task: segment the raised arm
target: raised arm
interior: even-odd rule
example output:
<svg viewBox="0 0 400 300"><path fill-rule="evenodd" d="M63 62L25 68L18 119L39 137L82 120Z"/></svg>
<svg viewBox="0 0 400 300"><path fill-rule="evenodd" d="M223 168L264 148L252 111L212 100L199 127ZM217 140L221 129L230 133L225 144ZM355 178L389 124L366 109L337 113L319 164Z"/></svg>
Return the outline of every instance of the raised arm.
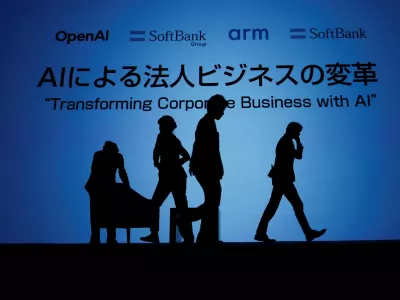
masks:
<svg viewBox="0 0 400 300"><path fill-rule="evenodd" d="M304 148L299 139L296 139L296 148L294 152L294 158L301 160L302 159L303 151Z"/></svg>

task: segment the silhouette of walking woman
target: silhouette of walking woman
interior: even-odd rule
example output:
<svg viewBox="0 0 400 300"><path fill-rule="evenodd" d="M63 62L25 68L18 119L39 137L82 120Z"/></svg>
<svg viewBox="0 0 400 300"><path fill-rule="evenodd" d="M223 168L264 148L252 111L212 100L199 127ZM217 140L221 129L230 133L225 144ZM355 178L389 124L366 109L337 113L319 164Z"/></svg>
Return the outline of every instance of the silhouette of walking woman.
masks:
<svg viewBox="0 0 400 300"><path fill-rule="evenodd" d="M187 175L182 165L190 160L190 155L182 145L179 139L175 136L173 132L177 127L176 123L172 117L167 115L160 118L158 121L160 132L157 137L156 143L154 148L153 155L154 166L159 169L159 180L153 195L152 200L155 206L156 215L154 225L150 228L151 234L145 237L139 239L146 242L159 243L159 238L158 234L159 228L159 214L160 208L171 192L174 199L178 214L184 214L188 207L188 203L186 195L186 191ZM180 232L184 240L183 243L194 243L194 237L191 222L186 222L182 221L177 224Z"/></svg>
<svg viewBox="0 0 400 300"><path fill-rule="evenodd" d="M270 239L266 233L267 232L268 224L277 210L283 195L284 195L293 207L297 219L302 229L307 241L309 242L323 235L327 231L324 229L319 231L311 229L304 212L303 203L299 196L295 186L294 159L301 160L304 148L300 141L300 134L303 128L302 125L296 122L292 122L287 125L286 133L280 139L276 147L276 153L275 164L271 169L268 175L272 180L273 189L270 200L262 216L257 229L254 239L258 241L267 242L275 242L275 239ZM296 142L296 148L294 147L293 138Z"/></svg>

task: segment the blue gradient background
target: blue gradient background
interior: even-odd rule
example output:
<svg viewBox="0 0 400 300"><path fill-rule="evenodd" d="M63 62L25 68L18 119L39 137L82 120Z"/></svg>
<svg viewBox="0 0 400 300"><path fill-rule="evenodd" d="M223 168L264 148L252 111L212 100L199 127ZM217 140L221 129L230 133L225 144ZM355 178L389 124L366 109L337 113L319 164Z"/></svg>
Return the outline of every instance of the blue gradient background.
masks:
<svg viewBox="0 0 400 300"><path fill-rule="evenodd" d="M311 225L318 229L326 227L328 231L321 240L367 240L400 238L399 200L397 190L399 167L397 68L399 64L398 5L391 1L360 1L342 0L329 3L322 1L157 1L115 1L96 4L91 1L15 1L1 4L2 40L1 54L2 118L0 233L0 243L86 243L90 237L89 214L89 198L83 187L88 177L93 153L101 148L105 140L115 140L123 154L132 187L150 199L157 182L157 172L152 163L152 152L158 131L157 119L165 114L171 114L179 125L175 133L190 153L197 123L205 110L161 110L154 106L152 112L134 111L53 111L51 105L43 100L48 97L60 97L64 99L157 99L163 96L173 99L207 99L217 92L237 101L236 108L227 110L224 117L217 123L225 172L221 208L221 239L229 242L252 241L259 219L270 197L271 183L266 175L274 158L275 145L290 121L298 121L304 125L302 140L305 147L303 160L295 163L296 183ZM274 70L276 64L293 64L298 81L301 68L309 64L370 62L376 63L378 84L328 87L326 82L317 86L300 82L296 87L288 81L279 86L267 83L262 87L243 81L229 88L223 85L224 80L230 80L222 73L215 78L221 83L219 87L189 87L183 82L172 88L126 88L122 83L102 89L92 87L54 88L48 85L38 89L37 85L47 65L57 69L63 66L87 67L93 70L88 78L100 76L104 65L117 69L125 65L137 65L142 72L147 64L154 66L161 64L170 68L169 84L178 76L180 64L186 64L188 79L197 80L200 64L210 71L214 64L238 66L241 62L251 66L261 64L268 65L276 82L284 73ZM353 101L358 94L377 94L370 108L316 108L286 109L241 109L238 105L241 95L255 98L284 97L312 98L342 94ZM129 43L129 30L162 31L177 29L206 32L208 47L193 47L184 43ZM294 27L316 28L343 27L352 30L361 27L367 31L368 40L289 40L289 29ZM269 236L282 240L303 241L304 237L289 203L284 199L270 226ZM95 32L101 29L111 31L110 42L65 44L55 41L55 33L60 30L71 32ZM267 41L230 41L228 31L234 28L267 28L271 38ZM191 207L203 203L203 192L194 177L188 177L187 195ZM163 243L168 241L169 208L175 206L171 195L161 209L160 238ZM147 229L132 229L133 241L139 242L139 236L147 233ZM118 241L125 242L125 231L118 230ZM194 227L196 233L200 224L196 223Z"/></svg>

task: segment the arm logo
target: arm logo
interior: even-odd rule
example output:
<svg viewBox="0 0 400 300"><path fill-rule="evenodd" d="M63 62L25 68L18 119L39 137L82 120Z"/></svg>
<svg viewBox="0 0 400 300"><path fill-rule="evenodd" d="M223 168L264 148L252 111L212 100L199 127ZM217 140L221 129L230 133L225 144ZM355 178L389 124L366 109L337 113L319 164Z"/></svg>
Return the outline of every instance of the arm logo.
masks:
<svg viewBox="0 0 400 300"><path fill-rule="evenodd" d="M269 40L269 33L268 29L264 28L260 29L233 29L229 30L228 35L231 41L232 40L236 41L243 40Z"/></svg>

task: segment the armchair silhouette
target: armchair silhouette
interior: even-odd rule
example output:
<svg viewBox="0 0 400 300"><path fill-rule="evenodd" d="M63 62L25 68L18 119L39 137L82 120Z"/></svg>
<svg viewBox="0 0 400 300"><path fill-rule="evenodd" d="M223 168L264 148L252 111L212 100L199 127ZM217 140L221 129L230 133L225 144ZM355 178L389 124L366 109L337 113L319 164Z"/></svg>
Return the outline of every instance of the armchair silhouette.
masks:
<svg viewBox="0 0 400 300"><path fill-rule="evenodd" d="M109 227L116 228L123 228L127 230L127 243L131 243L130 232L130 228L150 228L153 221L153 205L150 200L144 197L131 188L126 187L123 183L116 183L113 200L99 210L99 224L100 228L105 228Z"/></svg>

